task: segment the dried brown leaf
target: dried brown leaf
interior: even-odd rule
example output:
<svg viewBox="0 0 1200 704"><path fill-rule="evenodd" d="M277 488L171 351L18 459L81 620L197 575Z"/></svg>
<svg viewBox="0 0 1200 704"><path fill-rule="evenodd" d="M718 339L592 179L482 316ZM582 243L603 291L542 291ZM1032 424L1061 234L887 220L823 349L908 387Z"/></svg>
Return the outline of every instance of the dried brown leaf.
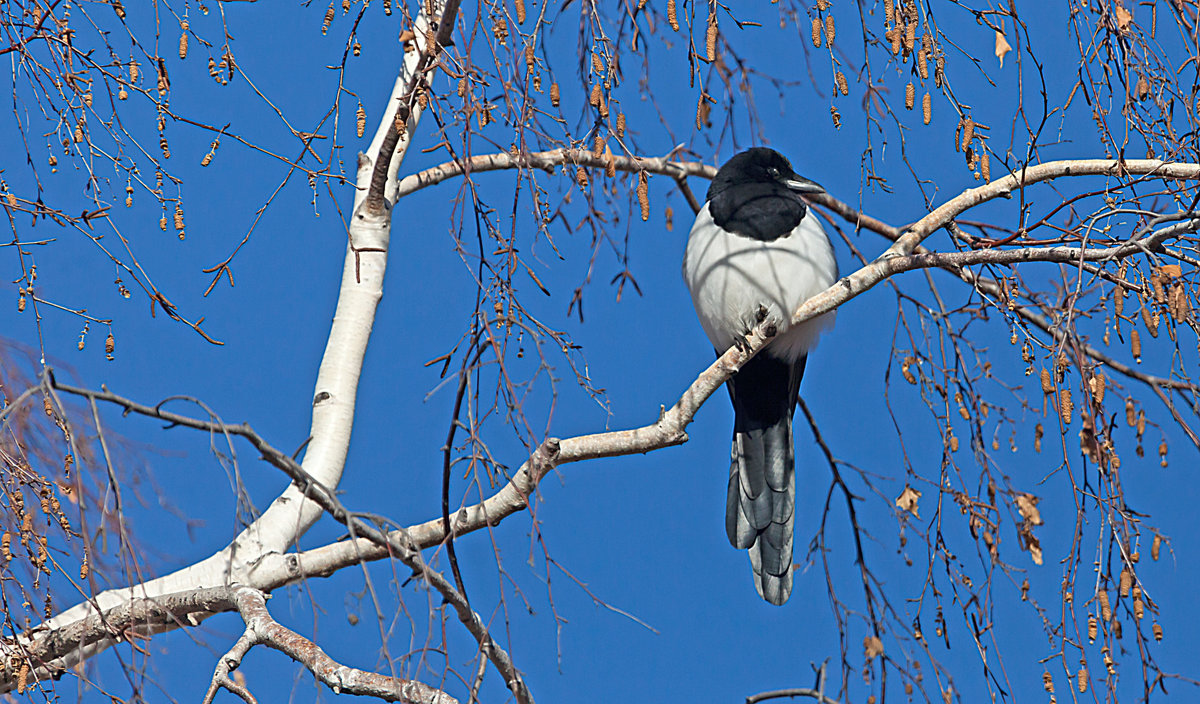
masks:
<svg viewBox="0 0 1200 704"><path fill-rule="evenodd" d="M1008 43L1004 33L996 30L995 35L995 55L999 59L1000 67L1003 68L1004 56L1012 50L1012 46Z"/></svg>
<svg viewBox="0 0 1200 704"><path fill-rule="evenodd" d="M1037 508L1039 497L1026 493L1018 493L1015 498L1018 510L1023 518L1032 525L1042 525L1043 521Z"/></svg>
<svg viewBox="0 0 1200 704"><path fill-rule="evenodd" d="M1118 28L1121 30L1127 30L1133 19L1132 13L1121 4L1118 4L1114 12Z"/></svg>
<svg viewBox="0 0 1200 704"><path fill-rule="evenodd" d="M866 660L870 660L883 654L884 650L882 640L876 636L866 636L863 642Z"/></svg>
<svg viewBox="0 0 1200 704"><path fill-rule="evenodd" d="M918 509L918 499L922 496L922 492L910 486L906 486L895 502L896 506L901 510L912 514L914 517L919 518Z"/></svg>

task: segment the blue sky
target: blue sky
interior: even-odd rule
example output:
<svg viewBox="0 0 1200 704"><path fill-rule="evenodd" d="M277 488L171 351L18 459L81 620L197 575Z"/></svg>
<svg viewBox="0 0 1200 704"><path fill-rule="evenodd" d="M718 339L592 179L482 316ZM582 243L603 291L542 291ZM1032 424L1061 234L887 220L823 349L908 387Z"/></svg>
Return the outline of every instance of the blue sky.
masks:
<svg viewBox="0 0 1200 704"><path fill-rule="evenodd" d="M735 701L759 691L813 684L811 664L829 660L832 694L841 681L839 634L821 561L802 561L822 515L831 472L802 417L796 423L798 489L795 592L784 609L762 603L752 587L746 556L726 544L723 517L731 412L721 391L698 414L685 445L645 455L568 465L543 481L536 513L541 544L524 514L456 542L472 604L502 635L537 700ZM76 232L20 218L19 236L58 238L35 252L40 296L114 320L115 361L103 359L103 334L94 328L84 352L75 351L81 320L50 309L41 318L0 305L0 335L35 350L77 381L149 403L174 394L198 397L229 422L245 422L289 452L306 440L315 375L334 307L345 237L338 210L323 189L315 206L302 176L280 191L235 262L235 288L220 284L205 298L212 267L237 244L285 172L280 162L226 140L208 169L197 166L212 135L171 124L172 166L184 180L187 240L157 230L157 209L143 192L125 212L122 181L113 181L114 216L149 274L183 313L226 344L216 347L161 314L151 318L145 296L119 297L112 264ZM1008 520L1000 538L1014 577L992 571L953 506L946 508L945 542L974 580L995 576L986 672L944 571L909 530L904 548L892 502L910 478L924 493L916 523L927 528L935 503L942 442L917 390L901 381L892 353L898 298L882 285L844 306L808 366L802 393L854 493L870 566L902 623L920 617L934 654L948 668L962 701L980 701L992 686L1019 702L1040 700L1043 663L1059 649L1015 586L1027 576L1036 602L1054 614L1076 514L1068 478L1095 481L1095 469L1080 469L1075 426L1065 435L1072 469L1061 470L1057 434L1048 419L1044 454L1030 448L1041 409L1012 407L1020 451L997 453L996 475L1042 498L1044 566L1033 565ZM518 218L529 261L552 296L521 278L518 293L534 315L582 345L588 375L605 393L606 408L575 387L562 361L550 433L560 437L647 424L713 359L678 272L691 214L666 178L651 178L651 218L609 223L608 236L623 243L641 294L607 284L623 267L609 246L591 262L590 234L551 227L561 259ZM352 508L415 524L435 516L440 506L441 454L454 392L426 362L452 348L468 324L474 294L469 271L455 250L446 204L461 195L453 181L413 194L396 206L386 287L364 369L342 500ZM890 192L865 184L859 163L867 135L859 107L864 83L851 79L839 130L830 123L828 54L813 52L804 31L778 28L778 10L764 4L746 11L765 26L731 34L736 47L756 69L800 81L780 100L764 82L755 86L764 135L835 196L897 226L920 218L926 208L900 158L898 132L873 136L877 169L889 177ZM105 410L105 428L130 440L126 459L154 477L135 484L130 520L151 553L149 568L161 573L190 563L225 545L237 531L230 481L202 435ZM1199 545L1191 525L1196 452L1168 427L1171 467L1157 466L1158 429L1148 432L1146 458L1122 454L1125 497L1172 541L1160 561L1139 566L1167 637L1150 649L1164 671L1196 675L1184 635L1199 616L1191 589ZM426 645L427 595L413 583L400 589L409 614L392 621L403 567L381 563L368 568L386 617L379 628L359 570L293 587L269 602L276 619L317 640L332 657L366 670L380 667L381 627L393 658ZM232 3L225 8L240 66L298 130L311 130L334 96L345 18L320 38L322 10ZM213 85L198 51L185 62L172 61L172 110L231 129L285 156L298 153L297 141L239 78L224 90ZM977 71L955 53L956 96L990 124L998 151L1005 150L1016 90L1015 53L1001 70L992 54L994 33L954 6L938 7L941 27L982 60ZM150 642L152 686L180 701L195 699L241 627L226 613L196 633L173 633ZM907 150L936 185L935 203L976 184L953 147L950 106L935 93L933 127L899 108L905 77L872 64L902 115ZM653 100L673 134L686 136L699 159L720 163L736 146L692 135L696 92L687 85L685 53L647 37ZM395 23L372 6L347 82L375 119L396 69ZM1022 8L1045 72L1052 104L1065 100L1077 61L1063 12L1043 4ZM279 653L257 649L242 666L250 688L264 702L314 699L312 679ZM640 67L629 58L617 92L640 150L658 156L676 146L637 87ZM832 583L853 609L864 608L844 501L834 493L827 534ZM999 317L969 328L1007 384L1029 384L1031 401L1040 402L1035 376L1028 379ZM1086 111L1061 116L1042 159L1099 156ZM244 444L239 447L240 474L260 510L286 483ZM880 692L878 663L864 685L861 616L847 626L850 702ZM552 65L565 88L575 80L574 44L580 9L571 4L546 39L565 57ZM479 175L481 192L503 226L512 227L513 173ZM45 182L47 203L80 203L80 173L66 163ZM923 586L928 569L940 573L950 649L931 636L936 609ZM527 453L498 420L486 429L494 454L514 469ZM15 193L32 193L32 181L10 136L0 166ZM1135 644L1126 634L1118 691L1123 698L1142 691ZM131 687L111 653L96 660L89 674L124 698ZM450 666L469 677L474 646L450 617ZM887 633L888 657L918 656L930 698L941 698L929 659ZM1082 523L1081 563L1090 567L1104 525L1092 507ZM857 62L855 14L838 4L839 44ZM353 99L342 113L346 169L366 141L352 139ZM153 111L132 102L131 128L153 145ZM313 548L345 533L327 518L301 541ZM970 294L943 273L932 275L951 307ZM216 11L204 18L193 8L190 25L204 37L220 37ZM445 154L412 151L401 173L442 162ZM591 269L582 323L566 306ZM885 247L876 235L849 233L869 259ZM531 398L532 415L545 424L550 393L542 386ZM986 217L1011 226L1017 218L1008 202L988 207ZM1060 702L1072 696L1061 664L1050 660ZM434 684L443 662L433 654L417 676ZM568 176L540 176L555 203ZM491 674L483 701L504 700L503 685ZM843 272L857 268L846 245L834 237ZM760 143L739 117L737 148ZM416 147L433 146L433 120L421 124ZM13 253L0 249L9 282L19 276ZM477 501L477 490L457 478L453 494ZM1170 700L1188 701L1187 685L1169 681ZM1092 674L1103 672L1098 643L1087 651ZM64 677L56 691L73 698L77 681ZM342 186L333 192L344 212L353 194ZM889 668L889 696L902 696L897 674ZM504 146L512 131L502 126L489 134ZM586 100L577 88L563 99L579 108ZM1166 356L1147 354L1145 366L1169 364ZM966 477L974 466L965 450L958 459ZM11 135L12 111L3 112L0 128ZM662 225L667 205L675 211L672 231ZM1148 415L1165 422L1161 407L1147 402ZM153 25L130 8L133 27ZM915 272L906 276L917 291L927 290ZM82 701L104 699L84 686ZM1059 197L1042 188L1039 205Z"/></svg>

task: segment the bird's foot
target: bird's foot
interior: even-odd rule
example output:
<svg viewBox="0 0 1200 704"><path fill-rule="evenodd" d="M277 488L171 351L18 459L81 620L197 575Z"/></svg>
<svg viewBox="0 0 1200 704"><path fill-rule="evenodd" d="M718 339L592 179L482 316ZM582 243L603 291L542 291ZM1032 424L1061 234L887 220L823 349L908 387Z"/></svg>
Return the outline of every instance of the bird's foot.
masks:
<svg viewBox="0 0 1200 704"><path fill-rule="evenodd" d="M768 320L769 311L765 306L760 304L756 311L756 324L761 326L763 335L768 339L773 338L778 332L779 324L777 320Z"/></svg>

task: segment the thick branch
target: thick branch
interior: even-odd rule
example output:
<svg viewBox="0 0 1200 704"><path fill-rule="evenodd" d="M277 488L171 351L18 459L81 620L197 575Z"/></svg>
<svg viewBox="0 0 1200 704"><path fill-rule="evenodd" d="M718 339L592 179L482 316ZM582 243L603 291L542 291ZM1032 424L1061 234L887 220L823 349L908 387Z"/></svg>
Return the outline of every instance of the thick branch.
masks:
<svg viewBox="0 0 1200 704"><path fill-rule="evenodd" d="M386 128L376 154L376 159L365 201L367 211L376 215L383 214L394 199L389 197L389 184L393 182L398 165L403 159L422 110L418 96L428 84L425 75L436 69L435 60L449 43L461 0L447 0L443 3L423 5L413 27L416 51L405 57L399 82L404 80L404 89L394 110L387 111ZM426 15L427 6L440 18L432 24ZM431 46L429 32L431 28L434 33ZM389 105L397 102L394 93ZM443 5L439 11L437 4Z"/></svg>
<svg viewBox="0 0 1200 704"><path fill-rule="evenodd" d="M524 704L532 704L532 697L508 654L491 636L481 618L470 607L464 596L438 572L428 567L418 550L432 545L416 545L403 529L386 533L359 518L344 506L333 491L309 475L300 464L268 443L247 425L229 426L218 420L201 420L163 410L160 406L147 406L106 391L95 392L51 381L57 390L119 405L127 412L134 412L186 427L244 437L258 450L266 461L284 471L294 483L294 487L304 498L312 501L331 516L348 527L353 535L362 536L378 558L393 554L434 587L454 609L466 628L476 639L482 652L493 662L518 700ZM256 579L253 589L270 591L297 578L297 570L293 561L282 565L262 565L255 573ZM226 686L227 669L223 673L219 665L210 693L218 686ZM193 623L212 614L189 614ZM554 441L543 444L548 453L558 446ZM229 604L222 602L220 610L229 610ZM162 630L173 627L167 623Z"/></svg>
<svg viewBox="0 0 1200 704"><path fill-rule="evenodd" d="M211 587L130 600L118 606L91 614L53 630L41 625L22 635L18 640L5 639L0 645L8 659L19 658L24 665L5 669L6 675L0 683L0 691L9 692L16 687L16 676L23 666L29 667L30 678L45 679L59 676L78 663L111 646L131 638L144 638L188 624L195 625L204 615L234 609L233 591L228 587Z"/></svg>
<svg viewBox="0 0 1200 704"><path fill-rule="evenodd" d="M931 212L909 228L899 239L873 262L836 282L832 287L807 300L793 312L791 323L797 324L832 310L894 275L917 267L921 254L911 257L923 240L967 210L994 199L1008 196L1019 187L1067 176L1098 175L1112 176L1133 175L1152 175L1162 178L1200 180L1200 165L1171 163L1154 160L1136 160L1121 162L1110 160L1068 160L1031 166L1022 173L1015 173L978 188L968 190ZM1022 261L1037 261L1032 258Z"/></svg>
<svg viewBox="0 0 1200 704"><path fill-rule="evenodd" d="M1133 160L1083 159L1079 160L1062 160L1033 165L987 184L964 192L937 208L910 227L908 232L889 250L905 254L913 252L916 245L967 210L999 197L1009 197L1013 191L1029 185L1062 177L1099 175L1108 177L1149 176L1166 179L1200 180L1200 164L1176 163L1153 160Z"/></svg>

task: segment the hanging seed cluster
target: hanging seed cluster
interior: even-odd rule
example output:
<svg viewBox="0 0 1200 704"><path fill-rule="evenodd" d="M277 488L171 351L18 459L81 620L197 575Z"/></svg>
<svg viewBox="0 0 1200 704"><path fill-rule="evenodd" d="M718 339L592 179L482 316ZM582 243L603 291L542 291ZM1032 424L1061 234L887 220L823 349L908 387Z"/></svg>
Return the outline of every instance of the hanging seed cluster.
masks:
<svg viewBox="0 0 1200 704"><path fill-rule="evenodd" d="M497 42L501 46L507 46L509 31L506 19L503 14L495 14L492 19L492 33Z"/></svg>
<svg viewBox="0 0 1200 704"><path fill-rule="evenodd" d="M811 37L814 47L825 46L832 49L836 35L836 27L834 16L828 12L831 6L830 0L818 0L815 4L816 13L812 18ZM835 92L843 96L848 96L849 92L848 80L842 71L835 67L839 64L834 57L835 68L833 77ZM836 129L840 129L841 123L840 113L835 106L831 105L830 110L831 118Z"/></svg>
<svg viewBox="0 0 1200 704"><path fill-rule="evenodd" d="M160 97L165 96L170 87L169 77L165 61L160 59L155 63L156 73L156 88Z"/></svg>
<svg viewBox="0 0 1200 704"><path fill-rule="evenodd" d="M321 30L322 36L326 35L336 15L335 7L332 1L327 9L323 19Z"/></svg>
<svg viewBox="0 0 1200 704"><path fill-rule="evenodd" d="M650 207L648 195L648 174L644 171L638 172L638 183L636 191L641 213L641 219L648 222L650 211Z"/></svg>
<svg viewBox="0 0 1200 704"><path fill-rule="evenodd" d="M701 130L707 127L711 127L711 117L712 103L716 101L704 91L702 90L698 101L695 119L695 125L697 130Z"/></svg>
<svg viewBox="0 0 1200 704"><path fill-rule="evenodd" d="M615 58L607 56L603 53L603 47L598 46L591 54L591 79L594 83L589 98L589 103L597 112L601 120L607 121L609 115L609 96L616 83L614 65Z"/></svg>
<svg viewBox="0 0 1200 704"><path fill-rule="evenodd" d="M918 78L916 83L911 79L905 86L905 109L915 110L919 82L922 88L930 78L930 63L934 64L933 76L935 85L940 88L944 83L945 58L928 25L922 28L919 9L915 2L902 0L884 0L885 27L884 38L891 53L906 63L913 57ZM986 150L981 139L979 161L975 163L968 154L968 162L973 170L978 167L978 173L986 179L990 179L990 169L986 159ZM932 99L930 91L924 90L921 100L923 123L929 125L932 119ZM961 151L966 151L970 144L968 139ZM831 42L832 32L826 32ZM918 30L923 30L919 37Z"/></svg>
<svg viewBox="0 0 1200 704"><path fill-rule="evenodd" d="M180 59L183 60L187 58L188 50L188 38L189 24L188 20L185 19L181 21L181 33L178 48L178 54Z"/></svg>
<svg viewBox="0 0 1200 704"><path fill-rule="evenodd" d="M231 53L227 50L222 55L219 61L210 56L207 64L209 75L214 81L220 85L227 85L234 75L234 61Z"/></svg>
<svg viewBox="0 0 1200 704"><path fill-rule="evenodd" d="M32 609L33 590L39 590L45 575L50 575L56 563L50 559L49 536L42 528L56 526L69 541L80 536L72 528L69 518L63 510L58 494L62 491L69 499L69 494L61 489L58 483L37 474L21 455L4 455L0 460L0 473L3 477L0 486L5 511L1 515L5 524L0 540L0 569L6 573L6 580L11 579L14 559L25 566L33 576L30 592L22 586L26 609ZM69 439L70 430L58 417L49 396L44 396L43 403L48 415ZM25 665L14 660L2 663L10 677ZM52 603L47 592L43 605L43 613L50 616ZM13 625L14 614L8 611L5 616L5 627ZM64 462L67 479L72 462ZM37 509L31 508L29 498L36 499ZM87 560L85 547L83 560Z"/></svg>
<svg viewBox="0 0 1200 704"><path fill-rule="evenodd" d="M968 169L972 171L976 179L983 178L986 182L990 182L990 168L985 138L985 134L989 127L977 122L969 116L965 116L957 123L955 134L955 148L964 154Z"/></svg>
<svg viewBox="0 0 1200 704"><path fill-rule="evenodd" d="M835 21L832 14L825 14L832 4L829 0L818 0L815 6L818 14L812 18L811 37L814 47L820 48L823 42L821 33L824 33L824 43L827 47L832 48L836 33Z"/></svg>
<svg viewBox="0 0 1200 704"><path fill-rule="evenodd" d="M708 63L716 62L717 54L718 22L715 7L710 10L707 23L706 36L706 53L704 58Z"/></svg>
<svg viewBox="0 0 1200 704"><path fill-rule="evenodd" d="M201 165L206 167L211 163L220 144L219 139L214 139L210 146L210 151L202 158Z"/></svg>

